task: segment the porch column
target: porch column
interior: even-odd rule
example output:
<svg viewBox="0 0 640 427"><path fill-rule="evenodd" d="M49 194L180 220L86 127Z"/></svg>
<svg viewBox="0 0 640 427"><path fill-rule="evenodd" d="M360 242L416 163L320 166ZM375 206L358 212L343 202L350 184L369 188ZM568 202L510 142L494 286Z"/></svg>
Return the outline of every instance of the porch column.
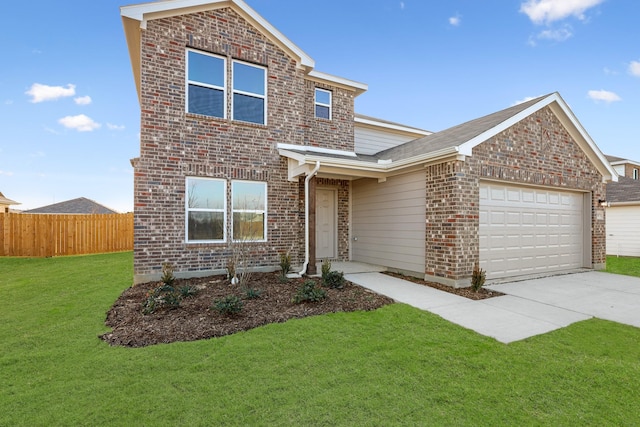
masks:
<svg viewBox="0 0 640 427"><path fill-rule="evenodd" d="M313 177L309 182L308 197L309 207L309 219L308 217L309 225L309 263L307 267L307 274L312 275L317 274L316 261L316 182L317 178Z"/></svg>

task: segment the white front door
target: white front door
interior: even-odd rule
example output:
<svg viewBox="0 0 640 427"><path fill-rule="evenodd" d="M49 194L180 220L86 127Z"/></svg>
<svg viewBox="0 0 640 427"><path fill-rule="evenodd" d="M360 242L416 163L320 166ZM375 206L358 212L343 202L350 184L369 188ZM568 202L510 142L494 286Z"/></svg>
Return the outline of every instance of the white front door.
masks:
<svg viewBox="0 0 640 427"><path fill-rule="evenodd" d="M337 223L336 198L336 190L328 189L318 189L316 192L316 259L321 260L327 258L336 259Z"/></svg>

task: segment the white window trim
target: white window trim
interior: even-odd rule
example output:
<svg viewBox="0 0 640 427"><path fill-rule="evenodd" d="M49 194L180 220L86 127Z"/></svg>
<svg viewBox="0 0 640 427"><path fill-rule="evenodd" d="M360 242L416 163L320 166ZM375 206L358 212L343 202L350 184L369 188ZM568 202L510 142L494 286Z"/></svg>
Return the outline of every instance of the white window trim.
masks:
<svg viewBox="0 0 640 427"><path fill-rule="evenodd" d="M189 244L225 243L227 240L227 181L223 179L218 179L205 177L189 176L185 180L185 242ZM189 186L190 180L207 180L221 182L223 183L224 199L224 205L223 209L213 209L193 208L189 208L188 202L189 194ZM219 212L223 211L223 239L203 240L189 240L189 231L188 226L189 216L189 212Z"/></svg>
<svg viewBox="0 0 640 427"><path fill-rule="evenodd" d="M314 117L317 118L327 120L332 120L332 92L328 90L319 88L315 88L314 93ZM329 116L328 119L316 116L316 106L319 106L328 107L329 112ZM325 92L329 94L329 103L327 104L320 102L316 99L316 95L318 91Z"/></svg>
<svg viewBox="0 0 640 427"><path fill-rule="evenodd" d="M230 87L231 87L231 112L232 120L244 123L247 123L259 125L267 125L267 107L267 94L268 90L267 85L267 68L263 66L258 65L246 62L245 61L233 60L232 63L232 79ZM263 70L265 94L263 95L234 89L233 82L234 75L233 70L233 64L237 63L248 66L256 68ZM235 112L233 102L234 94L239 94L261 99L265 100L264 101L264 112L263 110L264 118L264 123L259 123L249 122L241 120L235 118Z"/></svg>
<svg viewBox="0 0 640 427"><path fill-rule="evenodd" d="M233 239L234 234L233 229L233 215L235 212L262 213L263 215L263 222L264 238L262 239L251 240L251 242L268 242L268 227L267 229L268 221L268 187L267 182L260 181L238 180L231 180L231 242L240 242L243 240L237 240ZM248 183L255 184L262 184L264 187L264 210L244 209L234 209L233 202L234 198L233 189L233 184L236 182Z"/></svg>
<svg viewBox="0 0 640 427"><path fill-rule="evenodd" d="M191 112L189 110L189 84L193 84L199 86L213 89L222 90L223 94L223 115L222 119L227 119L227 113L227 58L223 56L213 54L193 49L187 48L185 51L185 112L191 114L196 114L200 115L202 114ZM197 54L214 57L223 60L224 76L223 82L224 86L221 87L193 80L189 80L189 52L193 52ZM221 118L216 116L205 116L208 117Z"/></svg>
<svg viewBox="0 0 640 427"><path fill-rule="evenodd" d="M634 167L632 175L634 180L638 180L639 178L639 171L636 167L635 169Z"/></svg>

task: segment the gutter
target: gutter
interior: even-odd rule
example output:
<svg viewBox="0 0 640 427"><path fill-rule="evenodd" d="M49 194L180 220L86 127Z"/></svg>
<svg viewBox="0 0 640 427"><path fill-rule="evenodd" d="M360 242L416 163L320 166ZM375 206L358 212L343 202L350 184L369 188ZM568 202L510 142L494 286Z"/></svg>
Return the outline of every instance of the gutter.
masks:
<svg viewBox="0 0 640 427"><path fill-rule="evenodd" d="M309 183L312 178L316 175L320 167L320 161L316 161L315 168L309 173L307 175L305 179L305 260L301 271L296 275L301 278L306 272L309 262L309 199Z"/></svg>

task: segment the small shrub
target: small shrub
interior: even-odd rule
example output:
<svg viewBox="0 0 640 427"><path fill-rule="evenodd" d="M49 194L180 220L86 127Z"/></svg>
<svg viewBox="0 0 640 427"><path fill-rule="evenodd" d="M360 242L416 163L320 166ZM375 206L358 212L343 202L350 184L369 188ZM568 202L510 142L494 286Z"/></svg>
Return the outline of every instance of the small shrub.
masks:
<svg viewBox="0 0 640 427"><path fill-rule="evenodd" d="M485 282L486 278L486 272L482 269L478 267L480 266L476 263L472 274L471 281L471 286L474 292L478 292L483 286Z"/></svg>
<svg viewBox="0 0 640 427"><path fill-rule="evenodd" d="M328 272L323 278L323 285L330 288L337 289L342 289L345 283L344 274L343 272L333 271Z"/></svg>
<svg viewBox="0 0 640 427"><path fill-rule="evenodd" d="M326 298L326 291L316 286L316 282L312 280L307 280L298 288L293 298L293 302L297 304L304 302L316 302Z"/></svg>
<svg viewBox="0 0 640 427"><path fill-rule="evenodd" d="M280 257L281 277L286 278L286 275L290 272L291 266L291 255L288 253L283 253L279 255L281 256Z"/></svg>
<svg viewBox="0 0 640 427"><path fill-rule="evenodd" d="M331 272L331 262L327 259L326 259L322 262L321 271L321 276L324 282L325 277Z"/></svg>
<svg viewBox="0 0 640 427"><path fill-rule="evenodd" d="M222 314L227 315L231 315L239 313L243 309L243 304L242 300L238 297L234 295L230 295L221 299L213 301L212 308Z"/></svg>
<svg viewBox="0 0 640 427"><path fill-rule="evenodd" d="M148 293L146 298L142 305L142 311L145 315L153 313L159 309L166 307L167 308L175 308L179 307L181 300L181 296L171 285L163 284Z"/></svg>
<svg viewBox="0 0 640 427"><path fill-rule="evenodd" d="M246 299L255 299L260 298L261 294L262 294L262 290L254 288L248 287L244 289L244 294Z"/></svg>
<svg viewBox="0 0 640 427"><path fill-rule="evenodd" d="M231 280L233 282L234 279L238 279L236 277L236 267L235 262L232 258L227 261L226 267L227 271L227 278Z"/></svg>
<svg viewBox="0 0 640 427"><path fill-rule="evenodd" d="M165 285L170 286L172 285L175 280L174 272L174 268L170 263L166 262L162 264L162 273L161 280Z"/></svg>
<svg viewBox="0 0 640 427"><path fill-rule="evenodd" d="M198 289L194 287L189 285L186 285L179 288L179 293L180 295L183 299L197 295L198 291Z"/></svg>

